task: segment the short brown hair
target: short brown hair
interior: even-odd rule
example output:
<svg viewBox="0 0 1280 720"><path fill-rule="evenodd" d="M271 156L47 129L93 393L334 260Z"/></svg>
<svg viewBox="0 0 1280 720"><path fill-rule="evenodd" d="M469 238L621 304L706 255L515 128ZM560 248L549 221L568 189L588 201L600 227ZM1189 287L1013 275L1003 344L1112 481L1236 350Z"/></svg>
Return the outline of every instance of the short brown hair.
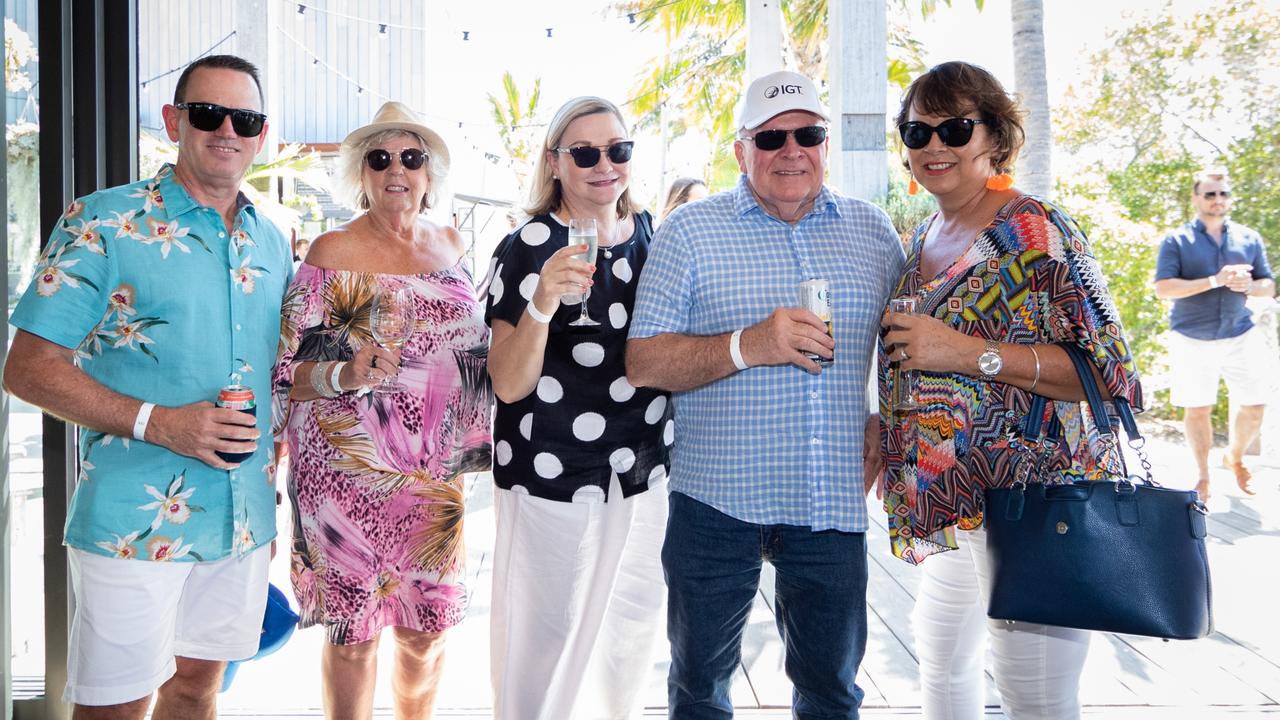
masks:
<svg viewBox="0 0 1280 720"><path fill-rule="evenodd" d="M186 100L186 91L190 78L194 71L201 68L222 69L227 69L248 74L254 82L260 97L260 104L265 107L265 101L258 69L254 64L240 57L231 55L212 55L199 58L188 65L180 75L175 87L173 104L178 105Z"/></svg>
<svg viewBox="0 0 1280 720"><path fill-rule="evenodd" d="M1025 140L1023 125L1025 111L1014 97L1007 93L1001 84L990 72L979 66L959 61L952 61L937 65L913 81L904 94L899 112L895 120L897 126L906 122L912 107L922 114L962 117L968 113L975 112L980 116L992 138L992 165L998 173L1009 172Z"/></svg>
<svg viewBox="0 0 1280 720"><path fill-rule="evenodd" d="M1226 168L1221 166L1209 166L1202 169L1196 173L1193 182L1193 194L1199 195L1199 188L1202 182L1215 181L1230 184L1229 174Z"/></svg>

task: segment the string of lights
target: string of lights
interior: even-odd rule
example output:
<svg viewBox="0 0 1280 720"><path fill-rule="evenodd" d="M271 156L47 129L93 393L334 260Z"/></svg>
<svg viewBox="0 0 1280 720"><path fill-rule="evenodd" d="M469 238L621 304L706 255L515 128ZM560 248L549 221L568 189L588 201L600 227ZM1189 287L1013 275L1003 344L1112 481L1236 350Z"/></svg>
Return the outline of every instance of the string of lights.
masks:
<svg viewBox="0 0 1280 720"><path fill-rule="evenodd" d="M375 89L366 89L357 79L353 78L321 58L313 51L283 28L277 25L277 30L310 58L313 67L322 67L346 82L356 87L356 96L361 96L366 92L383 102L393 99ZM464 143L477 153L482 153L485 159L496 165L505 163L509 168L515 162L503 154L499 154L482 148L473 141L464 129L464 125L482 125L478 123L468 123L447 118L436 114L424 112L415 108L414 111L423 116L455 124Z"/></svg>
<svg viewBox="0 0 1280 720"><path fill-rule="evenodd" d="M211 46L187 62L169 69L140 82L139 87L143 92L147 92L149 84L182 70L193 61L209 54L236 35L236 31L234 29Z"/></svg>

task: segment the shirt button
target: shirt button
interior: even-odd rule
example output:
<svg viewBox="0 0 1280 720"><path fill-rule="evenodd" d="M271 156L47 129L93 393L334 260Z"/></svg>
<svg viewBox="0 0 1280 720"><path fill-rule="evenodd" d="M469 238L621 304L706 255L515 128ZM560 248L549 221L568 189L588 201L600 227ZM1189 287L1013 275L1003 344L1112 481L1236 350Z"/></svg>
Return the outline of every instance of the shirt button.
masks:
<svg viewBox="0 0 1280 720"><path fill-rule="evenodd" d="M225 232L221 232L221 230L218 234L218 237L221 238L225 238Z"/></svg>
<svg viewBox="0 0 1280 720"><path fill-rule="evenodd" d="M819 395L820 394L816 391L811 391L810 396L814 400L818 399Z"/></svg>
<svg viewBox="0 0 1280 720"><path fill-rule="evenodd" d="M816 446L821 444L821 440L817 437L813 437L812 439L811 437L811 444Z"/></svg>
<svg viewBox="0 0 1280 720"><path fill-rule="evenodd" d="M238 332L241 331L241 324L237 323L235 326L235 330Z"/></svg>

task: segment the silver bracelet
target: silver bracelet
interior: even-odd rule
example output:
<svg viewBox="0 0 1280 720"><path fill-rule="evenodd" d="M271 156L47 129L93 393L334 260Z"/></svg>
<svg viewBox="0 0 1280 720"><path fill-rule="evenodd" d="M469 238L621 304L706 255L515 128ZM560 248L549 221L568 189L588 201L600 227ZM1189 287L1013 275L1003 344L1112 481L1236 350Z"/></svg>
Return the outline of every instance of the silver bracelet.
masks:
<svg viewBox="0 0 1280 720"><path fill-rule="evenodd" d="M337 397L338 393L329 386L327 380L327 372L332 363L320 362L316 362L311 371L309 377L311 386L320 397L329 398Z"/></svg>
<svg viewBox="0 0 1280 720"><path fill-rule="evenodd" d="M1033 381L1031 385L1028 389L1028 392L1033 392L1037 386L1040 378L1041 370L1040 359L1034 345L1027 345L1033 354L1035 364Z"/></svg>

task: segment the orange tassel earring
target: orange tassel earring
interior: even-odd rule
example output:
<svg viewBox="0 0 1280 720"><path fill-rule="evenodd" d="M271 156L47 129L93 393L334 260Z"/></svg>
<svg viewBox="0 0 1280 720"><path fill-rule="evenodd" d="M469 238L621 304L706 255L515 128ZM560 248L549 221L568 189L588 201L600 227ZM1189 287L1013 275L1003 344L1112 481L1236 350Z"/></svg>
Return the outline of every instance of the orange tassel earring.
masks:
<svg viewBox="0 0 1280 720"><path fill-rule="evenodd" d="M916 179L911 175L907 189L908 195L915 196L920 192L920 187Z"/></svg>
<svg viewBox="0 0 1280 720"><path fill-rule="evenodd" d="M986 188L995 191L1005 191L1010 189L1013 185L1014 181L1011 175L1006 173L999 173L988 178L985 183Z"/></svg>

